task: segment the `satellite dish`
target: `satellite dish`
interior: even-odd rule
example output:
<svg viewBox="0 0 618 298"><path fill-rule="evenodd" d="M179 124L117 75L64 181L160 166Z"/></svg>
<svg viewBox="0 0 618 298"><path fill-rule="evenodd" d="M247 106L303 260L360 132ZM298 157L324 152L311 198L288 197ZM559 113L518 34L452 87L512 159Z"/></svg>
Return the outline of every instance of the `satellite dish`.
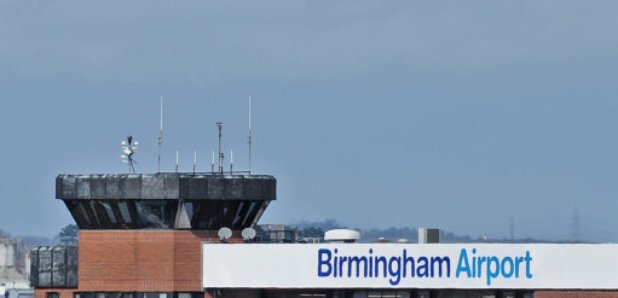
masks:
<svg viewBox="0 0 618 298"><path fill-rule="evenodd" d="M222 227L218 232L218 235L221 241L224 241L230 238L231 238L232 234L232 230L226 227Z"/></svg>
<svg viewBox="0 0 618 298"><path fill-rule="evenodd" d="M251 240L255 238L256 236L256 230L252 228L246 228L242 230L241 234L244 240Z"/></svg>

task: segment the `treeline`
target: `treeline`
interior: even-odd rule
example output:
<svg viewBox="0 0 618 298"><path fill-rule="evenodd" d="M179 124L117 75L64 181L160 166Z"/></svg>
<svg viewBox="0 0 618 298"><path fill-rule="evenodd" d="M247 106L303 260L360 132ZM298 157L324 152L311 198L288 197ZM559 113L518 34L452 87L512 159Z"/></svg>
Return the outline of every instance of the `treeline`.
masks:
<svg viewBox="0 0 618 298"><path fill-rule="evenodd" d="M307 237L312 238L323 238L324 232L333 229L353 229L361 232L361 242L367 243L377 241L381 239L395 242L399 240L407 240L413 242L417 242L418 238L418 228L414 227L392 227L384 229L363 229L355 227L350 227L339 223L333 219L328 219L321 221L297 221L288 225L297 229L301 238ZM459 235L449 231L441 230L441 242L446 243L477 243L481 242L502 243L539 243L550 242L545 240L529 238L521 239L510 239L504 238L494 239L490 239L485 236L471 237L467 235Z"/></svg>

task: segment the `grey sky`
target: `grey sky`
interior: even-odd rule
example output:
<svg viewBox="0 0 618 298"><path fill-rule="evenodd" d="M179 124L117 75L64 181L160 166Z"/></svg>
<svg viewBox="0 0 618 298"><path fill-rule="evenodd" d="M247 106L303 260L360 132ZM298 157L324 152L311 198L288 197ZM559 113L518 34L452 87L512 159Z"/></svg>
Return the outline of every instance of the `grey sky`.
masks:
<svg viewBox="0 0 618 298"><path fill-rule="evenodd" d="M469 235L508 236L509 216L514 216L517 237L571 238L574 213L579 213L581 238L598 241L617 241L618 180L617 101L618 3L611 1L342 1L256 1L227 3L198 1L166 2L138 1L34 1L12 0L0 2L0 190L0 228L18 234L53 234L71 219L61 202L54 200L54 176L60 173L124 172L118 142L131 133L143 144L136 156L139 171L155 171L159 96L166 96L165 168L172 171L175 149L181 150L181 169L190 170L193 149L199 150L199 169L208 170L216 135L214 121L225 122L225 149L234 149L237 167L246 168L247 95L254 94L255 171L278 176L279 201L271 205L262 222L283 222L337 218L341 223L359 227L434 226Z"/></svg>

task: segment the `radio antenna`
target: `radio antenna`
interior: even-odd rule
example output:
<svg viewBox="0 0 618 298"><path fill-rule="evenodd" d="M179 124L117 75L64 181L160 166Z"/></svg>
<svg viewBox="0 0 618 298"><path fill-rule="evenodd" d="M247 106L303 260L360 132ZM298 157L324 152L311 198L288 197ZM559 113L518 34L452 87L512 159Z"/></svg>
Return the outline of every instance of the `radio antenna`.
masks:
<svg viewBox="0 0 618 298"><path fill-rule="evenodd" d="M163 96L161 96L160 99L160 130L158 140L158 172L161 172L161 155L163 139Z"/></svg>
<svg viewBox="0 0 618 298"><path fill-rule="evenodd" d="M221 173L219 174L223 174L223 169L224 155L222 151L221 141L222 137L222 122L216 122L216 124L218 128L218 150L219 166L218 171Z"/></svg>
<svg viewBox="0 0 618 298"><path fill-rule="evenodd" d="M178 172L179 170L179 152L180 151L176 150L176 160L175 171Z"/></svg>
<svg viewBox="0 0 618 298"><path fill-rule="evenodd" d="M230 150L230 175L234 174L233 173L233 165L234 161L233 156L233 150Z"/></svg>
<svg viewBox="0 0 618 298"><path fill-rule="evenodd" d="M249 174L251 174L252 166L251 168L252 162L252 125L251 121L252 103L252 99L250 94L249 97L249 103L248 124L248 150L249 170Z"/></svg>
<svg viewBox="0 0 618 298"><path fill-rule="evenodd" d="M196 172L197 156L197 152L194 148L194 152L193 167L193 174L197 173Z"/></svg>

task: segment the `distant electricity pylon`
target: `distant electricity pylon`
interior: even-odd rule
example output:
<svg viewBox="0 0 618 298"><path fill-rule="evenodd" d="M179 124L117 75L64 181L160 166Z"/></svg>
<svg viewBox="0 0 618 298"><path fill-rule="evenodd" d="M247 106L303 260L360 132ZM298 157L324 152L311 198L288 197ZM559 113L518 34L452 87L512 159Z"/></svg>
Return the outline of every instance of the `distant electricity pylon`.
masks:
<svg viewBox="0 0 618 298"><path fill-rule="evenodd" d="M513 242L515 239L515 228L514 219L512 215L509 219L509 232L510 240Z"/></svg>
<svg viewBox="0 0 618 298"><path fill-rule="evenodd" d="M572 238L573 242L580 242L580 230L581 226L579 213L577 209L574 210L574 211L571 228Z"/></svg>

